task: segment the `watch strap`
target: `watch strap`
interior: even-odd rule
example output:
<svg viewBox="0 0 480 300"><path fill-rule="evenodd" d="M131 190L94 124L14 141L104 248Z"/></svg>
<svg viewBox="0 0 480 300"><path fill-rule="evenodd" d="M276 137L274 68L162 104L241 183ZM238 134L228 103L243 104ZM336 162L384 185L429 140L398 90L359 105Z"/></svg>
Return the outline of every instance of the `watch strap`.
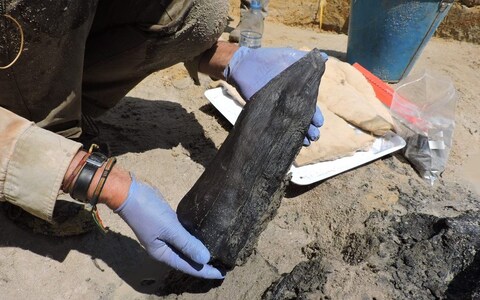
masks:
<svg viewBox="0 0 480 300"><path fill-rule="evenodd" d="M93 152L87 160L85 164L79 174L72 189L71 194L72 198L83 202L87 202L87 196L88 190L97 170L104 164L107 159L106 156L98 152Z"/></svg>

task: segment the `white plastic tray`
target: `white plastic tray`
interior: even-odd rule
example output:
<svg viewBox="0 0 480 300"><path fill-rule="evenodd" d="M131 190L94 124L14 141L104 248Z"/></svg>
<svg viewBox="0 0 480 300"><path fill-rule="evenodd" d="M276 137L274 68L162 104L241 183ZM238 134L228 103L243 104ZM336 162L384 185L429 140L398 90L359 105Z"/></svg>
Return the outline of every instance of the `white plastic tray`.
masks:
<svg viewBox="0 0 480 300"><path fill-rule="evenodd" d="M299 167L291 166L290 171L292 174L291 182L300 185L306 185L320 181L341 173L372 161L396 151L405 146L405 141L399 136L390 131L383 137L377 138L369 151L360 151L351 156L341 158L331 161L321 162L309 165ZM219 87L219 88L210 89L205 92L206 97L232 125L235 123L242 109L242 107Z"/></svg>

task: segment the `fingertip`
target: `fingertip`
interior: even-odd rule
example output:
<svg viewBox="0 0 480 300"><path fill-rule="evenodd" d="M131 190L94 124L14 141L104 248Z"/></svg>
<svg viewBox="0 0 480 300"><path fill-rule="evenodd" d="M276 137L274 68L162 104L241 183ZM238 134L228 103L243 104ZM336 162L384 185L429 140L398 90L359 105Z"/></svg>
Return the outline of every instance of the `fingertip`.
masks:
<svg viewBox="0 0 480 300"><path fill-rule="evenodd" d="M163 262L173 268L182 272L190 275L207 279L223 279L225 276L221 271L208 264L201 264L192 260L183 254L173 249L165 243L164 245L149 253L151 256L159 261Z"/></svg>
<svg viewBox="0 0 480 300"><path fill-rule="evenodd" d="M307 136L310 141L315 141L319 139L319 135L320 135L319 129L315 126L311 124L307 132Z"/></svg>
<svg viewBox="0 0 480 300"><path fill-rule="evenodd" d="M310 144L310 140L306 137L304 137L303 144L303 146L308 147Z"/></svg>
<svg viewBox="0 0 480 300"><path fill-rule="evenodd" d="M184 255L188 257L197 263L201 264L205 264L209 262L211 257L209 250L206 247L200 240L191 234L182 226L178 224L177 232L170 238L165 240L174 248Z"/></svg>
<svg viewBox="0 0 480 300"><path fill-rule="evenodd" d="M318 106L316 106L315 112L314 114L311 122L314 126L319 127L323 126L324 120L323 114Z"/></svg>
<svg viewBox="0 0 480 300"><path fill-rule="evenodd" d="M327 61L329 57L328 56L326 53L322 52L320 53L322 54L320 54L325 61Z"/></svg>
<svg viewBox="0 0 480 300"><path fill-rule="evenodd" d="M187 245L189 245L181 249L181 252L189 257L196 262L200 264L206 264L210 261L211 257L211 255L209 251L203 243L195 237L191 235L188 232L188 234L191 238L191 239Z"/></svg>
<svg viewBox="0 0 480 300"><path fill-rule="evenodd" d="M201 245L203 249L199 248L196 252L191 258L196 262L202 264L206 264L210 261L211 255L207 248L202 244Z"/></svg>
<svg viewBox="0 0 480 300"><path fill-rule="evenodd" d="M204 267L205 271L205 278L209 279L213 279L222 280L225 278L225 274L224 274L219 270L209 265L205 265Z"/></svg>

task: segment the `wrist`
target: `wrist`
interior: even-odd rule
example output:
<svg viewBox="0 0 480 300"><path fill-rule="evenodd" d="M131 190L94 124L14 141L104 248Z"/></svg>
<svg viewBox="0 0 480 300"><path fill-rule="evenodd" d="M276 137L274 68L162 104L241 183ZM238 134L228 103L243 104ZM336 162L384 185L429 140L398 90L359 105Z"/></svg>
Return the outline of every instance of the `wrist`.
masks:
<svg viewBox="0 0 480 300"><path fill-rule="evenodd" d="M64 176L61 187L62 191L66 193L69 193L71 187L77 178L78 176L79 167L86 158L87 156L87 152L82 150L79 150L70 163L70 164Z"/></svg>
<svg viewBox="0 0 480 300"><path fill-rule="evenodd" d="M99 203L102 203L108 206L110 209L115 210L122 205L127 198L130 187L132 180L130 174L125 170L117 166L115 166L112 170L107 178L101 194L99 198ZM105 168L103 165L96 173L88 191L88 198L91 199L93 195L95 189L98 183Z"/></svg>
<svg viewBox="0 0 480 300"><path fill-rule="evenodd" d="M99 203L103 203L113 210L119 207L127 198L131 182L130 174L126 171L119 167L115 166L107 177L99 198ZM62 184L62 190L66 193L70 193L71 189L78 177L80 168L87 158L88 152L81 150L73 158L64 176ZM97 169L89 186L87 192L87 200L90 201L106 167L104 163L99 169Z"/></svg>
<svg viewBox="0 0 480 300"><path fill-rule="evenodd" d="M231 73L236 69L238 65L242 63L243 59L251 53L251 52L257 50L252 48L244 47L242 46L237 49L230 58L230 59L226 67L224 68L223 73L224 77L226 81L230 81Z"/></svg>
<svg viewBox="0 0 480 300"><path fill-rule="evenodd" d="M212 77L216 79L225 79L224 75L224 71L227 67L231 59L235 53L239 49L238 45L225 42L218 42L209 49L210 50L205 51L200 60L199 67L199 71Z"/></svg>

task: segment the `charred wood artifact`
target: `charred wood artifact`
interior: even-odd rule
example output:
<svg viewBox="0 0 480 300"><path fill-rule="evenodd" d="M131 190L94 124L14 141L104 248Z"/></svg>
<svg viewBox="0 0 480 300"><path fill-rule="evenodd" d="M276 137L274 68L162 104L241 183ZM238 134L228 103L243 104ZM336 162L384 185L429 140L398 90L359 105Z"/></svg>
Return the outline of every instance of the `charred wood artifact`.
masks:
<svg viewBox="0 0 480 300"><path fill-rule="evenodd" d="M251 253L260 234L276 213L288 181L287 172L299 151L314 112L320 81L325 69L325 62L318 50L313 50L303 58L285 70L254 95L245 107L232 130L215 157L196 183L179 204L177 212L180 221L190 232L205 244L212 254L212 263L217 266L230 269L243 262Z"/></svg>

